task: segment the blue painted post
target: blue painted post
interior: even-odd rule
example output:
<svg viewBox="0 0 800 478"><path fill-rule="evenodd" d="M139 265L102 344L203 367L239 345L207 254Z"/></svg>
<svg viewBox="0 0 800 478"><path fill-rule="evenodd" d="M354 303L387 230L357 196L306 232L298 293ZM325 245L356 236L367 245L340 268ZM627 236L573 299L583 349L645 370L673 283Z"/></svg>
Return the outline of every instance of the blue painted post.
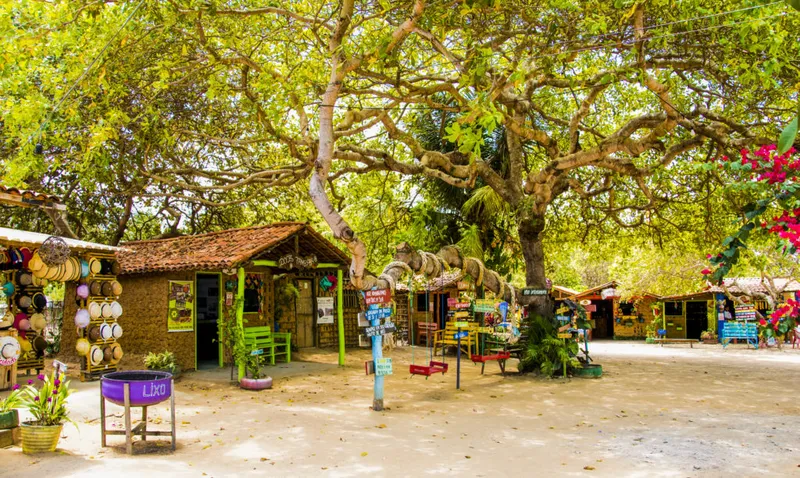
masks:
<svg viewBox="0 0 800 478"><path fill-rule="evenodd" d="M373 411L382 411L384 408L384 376L379 376L375 373L374 382L374 386ZM377 365L377 359L382 358L382 335L377 335L372 337L372 357ZM369 321L371 325L374 326L380 325L380 318ZM367 309L375 309L380 307L380 305L370 305Z"/></svg>
<svg viewBox="0 0 800 478"><path fill-rule="evenodd" d="M722 343L722 339L723 331L725 326L724 313L724 305L726 301L725 293L717 293L715 296L715 303L717 306L717 332L718 342ZM720 302L722 305L720 308Z"/></svg>
<svg viewBox="0 0 800 478"><path fill-rule="evenodd" d="M456 385L457 390L461 389L460 388L460 372L461 350L461 336L460 329L456 329L458 330L457 335L457 352Z"/></svg>

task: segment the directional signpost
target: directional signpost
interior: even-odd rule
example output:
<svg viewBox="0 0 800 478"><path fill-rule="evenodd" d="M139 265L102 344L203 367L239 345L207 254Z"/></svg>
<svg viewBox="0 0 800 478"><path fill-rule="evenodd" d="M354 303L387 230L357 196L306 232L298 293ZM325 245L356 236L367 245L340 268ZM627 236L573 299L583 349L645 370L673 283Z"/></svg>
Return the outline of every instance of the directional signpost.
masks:
<svg viewBox="0 0 800 478"><path fill-rule="evenodd" d="M454 334L454 337L457 341L457 357L456 380L456 386L457 390L460 389L460 371L461 349L461 339L469 337L469 332L467 331L460 330ZM455 322L454 324L457 329L467 328L470 324L467 322Z"/></svg>
<svg viewBox="0 0 800 478"><path fill-rule="evenodd" d="M364 298L368 309L365 313L366 318L370 321L370 327L367 327L367 336L372 338L372 346L373 368L375 372L374 386L373 411L380 411L384 409L383 399L384 391L384 376L391 374L391 358L382 358L382 336L397 329L392 323L380 324L381 319L391 317L391 289L375 289L364 292ZM367 372L370 373L370 366L367 364ZM388 374L387 372L387 361L388 359Z"/></svg>

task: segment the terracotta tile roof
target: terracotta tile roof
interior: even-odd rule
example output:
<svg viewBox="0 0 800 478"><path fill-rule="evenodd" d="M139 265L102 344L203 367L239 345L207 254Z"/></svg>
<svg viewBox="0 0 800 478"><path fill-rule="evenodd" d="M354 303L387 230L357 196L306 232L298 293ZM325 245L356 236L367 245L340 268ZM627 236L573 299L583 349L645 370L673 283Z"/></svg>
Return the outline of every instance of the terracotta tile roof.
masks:
<svg viewBox="0 0 800 478"><path fill-rule="evenodd" d="M267 225L227 230L203 234L164 239L128 242L122 244L122 250L117 253L122 269L122 274L131 274L164 271L203 270L214 271L238 266L254 258L273 259L265 254L276 249L290 247L282 244L296 234L300 245L301 255L315 254L320 262L331 262L345 264L349 262L348 256L305 223L295 222L282 222ZM294 241L291 247L293 251Z"/></svg>
<svg viewBox="0 0 800 478"><path fill-rule="evenodd" d="M0 202L4 202L25 207L36 206L42 206L61 210L65 210L66 207L58 196L45 194L35 191L21 189L0 185Z"/></svg>

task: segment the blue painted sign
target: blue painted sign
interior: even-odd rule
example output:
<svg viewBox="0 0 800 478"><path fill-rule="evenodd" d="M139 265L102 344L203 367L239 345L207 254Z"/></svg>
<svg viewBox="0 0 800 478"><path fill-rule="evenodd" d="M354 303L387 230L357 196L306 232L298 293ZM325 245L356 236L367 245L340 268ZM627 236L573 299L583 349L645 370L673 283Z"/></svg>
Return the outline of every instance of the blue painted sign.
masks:
<svg viewBox="0 0 800 478"><path fill-rule="evenodd" d="M250 353L251 356L262 355L264 351L262 350L264 349L254 349L256 350L252 350Z"/></svg>
<svg viewBox="0 0 800 478"><path fill-rule="evenodd" d="M455 334L454 335L454 339L465 338L467 338L469 334L470 333L466 331L462 331Z"/></svg>
<svg viewBox="0 0 800 478"><path fill-rule="evenodd" d="M376 309L370 309L365 312L366 319L370 321L382 319L391 317L392 312L392 308L378 308Z"/></svg>

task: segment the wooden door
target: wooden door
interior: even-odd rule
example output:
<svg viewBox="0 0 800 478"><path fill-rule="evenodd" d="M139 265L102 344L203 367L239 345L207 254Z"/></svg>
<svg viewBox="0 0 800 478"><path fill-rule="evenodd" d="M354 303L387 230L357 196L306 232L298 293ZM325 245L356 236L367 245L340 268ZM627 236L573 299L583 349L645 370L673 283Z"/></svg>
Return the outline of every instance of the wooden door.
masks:
<svg viewBox="0 0 800 478"><path fill-rule="evenodd" d="M297 345L299 348L315 346L314 326L315 308L313 289L311 280L298 280L297 285L299 292L299 296L297 300L296 316L297 324Z"/></svg>

